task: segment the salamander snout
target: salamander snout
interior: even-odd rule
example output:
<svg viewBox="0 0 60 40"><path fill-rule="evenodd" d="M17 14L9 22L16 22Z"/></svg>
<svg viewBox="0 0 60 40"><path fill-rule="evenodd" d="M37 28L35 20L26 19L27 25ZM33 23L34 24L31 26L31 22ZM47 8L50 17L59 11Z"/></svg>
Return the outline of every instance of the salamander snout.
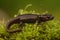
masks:
<svg viewBox="0 0 60 40"><path fill-rule="evenodd" d="M48 15L46 16L47 20L51 20L55 18L51 15Z"/></svg>
<svg viewBox="0 0 60 40"><path fill-rule="evenodd" d="M44 14L40 16L41 20L44 21L53 20L54 18L54 16L50 14Z"/></svg>

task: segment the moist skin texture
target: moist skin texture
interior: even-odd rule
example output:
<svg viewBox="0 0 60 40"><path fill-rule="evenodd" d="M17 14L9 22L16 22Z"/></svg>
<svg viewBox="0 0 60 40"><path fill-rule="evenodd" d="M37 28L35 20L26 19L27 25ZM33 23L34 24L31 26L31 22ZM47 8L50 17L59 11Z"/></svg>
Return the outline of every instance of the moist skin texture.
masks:
<svg viewBox="0 0 60 40"><path fill-rule="evenodd" d="M24 15L19 15L13 19L9 21L6 25L6 28L7 32L13 33L14 32L18 32L22 31L22 24L27 23L36 23L34 22L38 21L38 23L45 22L53 19L54 17L52 15L48 14L36 15L38 14L22 14ZM9 30L10 26L14 24L17 24L15 23L19 24L20 28L21 29L15 30Z"/></svg>

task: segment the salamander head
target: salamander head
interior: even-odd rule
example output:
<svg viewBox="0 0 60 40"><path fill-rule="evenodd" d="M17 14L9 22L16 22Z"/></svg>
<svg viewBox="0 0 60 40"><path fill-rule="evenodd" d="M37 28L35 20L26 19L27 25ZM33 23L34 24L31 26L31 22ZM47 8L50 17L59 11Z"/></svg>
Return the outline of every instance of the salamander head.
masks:
<svg viewBox="0 0 60 40"><path fill-rule="evenodd" d="M41 20L42 21L48 21L54 19L54 17L50 14L42 14L44 15L40 15L39 17Z"/></svg>

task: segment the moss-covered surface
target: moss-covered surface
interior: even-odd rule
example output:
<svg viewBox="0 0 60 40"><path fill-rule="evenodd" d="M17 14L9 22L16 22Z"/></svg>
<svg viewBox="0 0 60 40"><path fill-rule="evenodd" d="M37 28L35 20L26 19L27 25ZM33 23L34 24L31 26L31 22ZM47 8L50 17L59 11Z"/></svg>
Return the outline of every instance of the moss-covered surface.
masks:
<svg viewBox="0 0 60 40"><path fill-rule="evenodd" d="M60 40L60 24L58 20L51 20L53 21L44 22L46 23L42 22L41 24L37 25L37 23L33 24L27 24L27 22L23 28L22 27L22 32L10 33L6 32L5 25L3 24L0 25L0 40L6 40L4 39L9 40ZM13 28L16 27L15 25Z"/></svg>

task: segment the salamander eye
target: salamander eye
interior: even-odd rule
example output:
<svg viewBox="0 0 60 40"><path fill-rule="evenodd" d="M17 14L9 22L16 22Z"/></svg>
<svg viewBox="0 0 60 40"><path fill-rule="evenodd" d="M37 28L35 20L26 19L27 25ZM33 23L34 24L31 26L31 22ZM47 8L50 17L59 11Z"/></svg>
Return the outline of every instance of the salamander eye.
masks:
<svg viewBox="0 0 60 40"><path fill-rule="evenodd" d="M47 16L47 18L50 18L50 16Z"/></svg>

